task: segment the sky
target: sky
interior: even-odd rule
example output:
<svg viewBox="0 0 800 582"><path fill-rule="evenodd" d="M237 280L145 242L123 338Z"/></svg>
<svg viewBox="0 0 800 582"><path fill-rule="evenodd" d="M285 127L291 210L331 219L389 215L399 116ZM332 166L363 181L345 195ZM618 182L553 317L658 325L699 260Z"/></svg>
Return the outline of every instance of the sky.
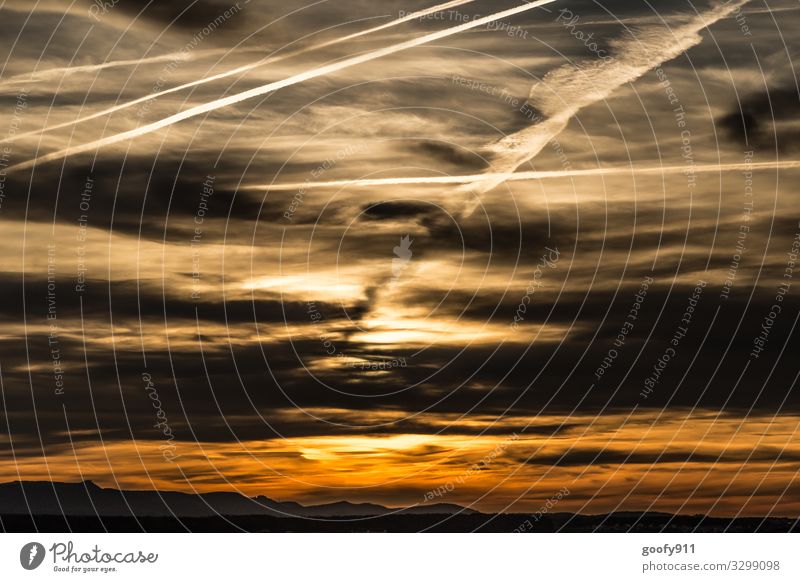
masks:
<svg viewBox="0 0 800 582"><path fill-rule="evenodd" d="M722 515L797 516L800 511L800 365L797 360L800 146L796 31L800 7L790 0L568 0L280 2L269 0L134 1L0 0L5 34L0 38L0 396L0 480L91 481L108 488L238 492L310 504L344 500L398 507L445 501L489 512L535 512L557 496L559 511L593 512L645 510Z"/></svg>

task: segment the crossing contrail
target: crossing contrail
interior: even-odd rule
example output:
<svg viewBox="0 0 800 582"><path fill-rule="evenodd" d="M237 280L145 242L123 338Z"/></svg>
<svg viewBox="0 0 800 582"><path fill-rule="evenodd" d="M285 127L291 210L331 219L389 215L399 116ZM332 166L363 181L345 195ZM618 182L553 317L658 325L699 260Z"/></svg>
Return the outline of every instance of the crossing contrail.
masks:
<svg viewBox="0 0 800 582"><path fill-rule="evenodd" d="M197 51L190 56L185 53L177 52L139 59L119 60L90 65L79 65L68 67L60 67L20 74L14 76L0 82L0 89L15 85L34 83L72 74L96 72L111 68L117 68L180 60L188 60L192 58L217 54L224 54L228 50L218 49Z"/></svg>
<svg viewBox="0 0 800 582"><path fill-rule="evenodd" d="M397 185L454 185L480 183L485 180L496 180L501 183L507 181L521 181L625 175L658 175L681 174L687 171L687 165L672 165L666 166L596 168L583 170L526 171L507 173L487 173L451 176L408 177L352 180L340 180L321 182L305 182L246 186L244 190L293 191L300 189L386 186ZM800 160L789 160L772 162L693 165L690 169L694 173L714 173L734 171L760 171L774 169L800 169Z"/></svg>
<svg viewBox="0 0 800 582"><path fill-rule="evenodd" d="M265 58L230 70L153 93L124 103L118 104L76 119L36 130L0 139L0 144L14 141L69 127L121 111L148 101L191 88L213 82L271 64L368 35L444 10L470 3L477 0L454 0L449 2L411 13L387 23L318 44L278 55ZM175 60L175 55L166 55L162 57L153 57L152 59L121 61L99 65L54 69L41 72L54 75L60 73L99 70L112 66L132 65L167 60ZM9 80L8 83L18 83L27 82L26 75L20 75ZM229 52L220 50L212 52Z"/></svg>
<svg viewBox="0 0 800 582"><path fill-rule="evenodd" d="M712 24L732 14L750 0L726 0L699 14L687 22L673 28L666 26L645 27L637 30L631 39L611 41L614 49L610 59L590 61L582 67L564 65L548 73L540 84L533 87L529 100L545 116L541 122L505 137L489 148L495 153L490 167L485 174L486 178L473 183L461 193L473 193L463 213L468 216L481 203L477 195L490 191L520 167L537 156L549 142L565 129L573 117L586 108L611 97L620 87L633 82L660 65L673 59L702 42L701 32Z"/></svg>
<svg viewBox="0 0 800 582"><path fill-rule="evenodd" d="M510 135L488 147L495 153L491 168L480 174L453 176L409 177L333 181L251 186L246 189L280 191L328 187L367 187L416 184L463 185L465 192L484 193L507 181L539 180L619 175L652 175L684 173L687 166L672 166L601 168L583 170L517 171L521 165L537 156L548 143L566 128L569 121L582 109L609 97L620 87L639 78L655 67L678 56L702 41L699 31L730 14L749 0L737 0L717 6L674 29L666 27L649 27L638 30L635 39L614 42L616 49L612 60L597 62L591 61L581 68L571 65L562 66L548 73L541 84L534 87L528 100L547 116L540 122ZM794 169L800 167L800 161L781 161L777 162L695 165L690 171L700 173L777 169ZM479 202L474 199L465 206L467 216Z"/></svg>
<svg viewBox="0 0 800 582"><path fill-rule="evenodd" d="M150 124L85 144L54 152L7 168L7 171L21 170L33 167L38 163L44 163L91 151L148 134L190 118L252 98L361 64L438 40L503 18L508 17L552 3L557 0L538 0L464 23L444 30L421 36L411 40L372 51L295 75L283 80L264 85L233 95L200 105Z"/></svg>

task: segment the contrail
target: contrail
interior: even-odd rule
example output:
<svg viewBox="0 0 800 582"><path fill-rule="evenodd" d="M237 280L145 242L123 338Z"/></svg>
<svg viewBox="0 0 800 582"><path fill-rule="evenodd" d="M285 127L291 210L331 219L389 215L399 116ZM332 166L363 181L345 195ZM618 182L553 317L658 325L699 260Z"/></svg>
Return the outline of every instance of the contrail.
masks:
<svg viewBox="0 0 800 582"><path fill-rule="evenodd" d="M543 121L506 137L489 148L495 151L495 157L487 171L485 180L472 183L463 191L479 195L493 189L525 163L537 156L549 142L563 131L575 115L583 109L606 99L621 87L638 79L656 67L679 56L689 49L701 43L703 39L700 32L712 24L730 15L750 0L729 0L674 28L655 26L637 30L633 39L614 42L615 50L610 60L589 61L584 67L565 65L548 73L540 84L533 87L529 99L545 117ZM467 216L481 203L478 196L472 196L464 211Z"/></svg>
<svg viewBox="0 0 800 582"><path fill-rule="evenodd" d="M510 135L490 147L498 155L488 172L474 175L347 180L252 186L247 189L264 189L272 191L290 191L302 188L341 187L368 187L392 185L431 184L469 185L468 191L486 192L507 180L516 181L616 175L637 175L683 173L686 166L666 166L631 168L601 168L585 170L536 171L515 171L523 164L538 155L545 146L566 127L570 119L582 109L608 97L621 86L635 80L662 63L678 56L701 41L700 30L729 15L748 0L721 5L673 30L662 27L651 27L640 31L635 39L617 43L617 50L612 61L590 62L585 69L567 65L550 72L542 84L532 89L530 100L549 117L537 124ZM692 170L699 173L775 169L792 169L800 167L800 161L750 163L694 165ZM670 42L670 36L677 37L678 42Z"/></svg>
<svg viewBox="0 0 800 582"><path fill-rule="evenodd" d="M86 144L51 153L7 168L7 171L27 169L39 163L44 163L95 150L99 148L140 137L192 117L306 81L320 77L357 65L441 39L500 19L518 14L557 1L555 0L538 0L449 28L422 36L415 39L373 51L301 73L282 80L264 85L233 95L200 105L150 124Z"/></svg>
<svg viewBox="0 0 800 582"><path fill-rule="evenodd" d="M139 59L120 60L91 65L80 65L69 67L60 67L16 75L0 82L0 89L15 85L40 82L56 77L82 73L87 73L99 71L111 68L127 67L168 61L183 60L216 54L224 54L228 50L218 49L211 49L192 54L190 58L184 53L178 52Z"/></svg>
<svg viewBox="0 0 800 582"><path fill-rule="evenodd" d="M267 57L250 64L245 65L205 78L190 82L141 97L128 102L122 103L74 120L13 136L0 140L0 144L15 141L72 126L117 112L163 96L222 79L247 72L251 70L301 55L310 52L315 51L381 31L430 14L476 1L477 0L455 0L406 15L388 23L314 45L275 56ZM103 65L55 69L47 72L75 71L77 69L93 70L111 65ZM167 60L167 57L154 57L153 61L147 59L140 61L118 61L119 64L134 64ZM16 77L8 81L18 83L24 81L24 75L19 75L20 81L15 81Z"/></svg>
<svg viewBox="0 0 800 582"><path fill-rule="evenodd" d="M584 170L529 171L506 173L488 173L452 176L412 177L330 181L322 182L308 182L246 186L244 190L294 191L299 189L384 186L399 185L447 185L471 184L487 180L496 180L500 182L556 179L622 175L663 175L684 173L687 169L686 165L665 166L597 168ZM691 167L692 173L714 173L734 171L758 171L774 169L800 169L800 160L773 162L716 164L696 165Z"/></svg>

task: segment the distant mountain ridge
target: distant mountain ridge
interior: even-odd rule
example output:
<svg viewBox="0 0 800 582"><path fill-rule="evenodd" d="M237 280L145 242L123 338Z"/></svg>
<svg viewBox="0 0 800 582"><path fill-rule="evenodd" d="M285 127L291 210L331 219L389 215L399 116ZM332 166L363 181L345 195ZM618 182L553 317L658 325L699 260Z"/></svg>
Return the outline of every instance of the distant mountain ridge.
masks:
<svg viewBox="0 0 800 582"><path fill-rule="evenodd" d="M375 504L342 502L306 506L293 501L279 502L263 496L251 498L235 492L218 492L197 494L168 491L121 490L102 488L90 481L70 483L39 481L0 483L0 515L33 514L38 515L170 517L204 517L220 515L266 515L276 517L314 517L319 518L377 516L393 514L416 515L452 514L473 515L479 512L456 505L443 503L394 509Z"/></svg>

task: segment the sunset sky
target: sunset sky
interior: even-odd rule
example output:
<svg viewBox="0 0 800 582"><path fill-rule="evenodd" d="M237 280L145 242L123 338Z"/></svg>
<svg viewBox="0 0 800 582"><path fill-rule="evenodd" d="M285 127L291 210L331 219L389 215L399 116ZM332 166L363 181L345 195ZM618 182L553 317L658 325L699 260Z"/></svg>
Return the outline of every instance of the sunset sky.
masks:
<svg viewBox="0 0 800 582"><path fill-rule="evenodd" d="M119 1L0 0L2 71L0 75L0 404L0 480L91 481L110 488L238 492L310 504L344 500L397 507L434 502L456 503L484 511L535 511L565 487L558 511L652 510L685 513L792 516L800 515L800 342L796 328L800 314L800 102L796 69L800 4L790 0L664 0L468 1L346 0L302 3L271 0Z"/></svg>

